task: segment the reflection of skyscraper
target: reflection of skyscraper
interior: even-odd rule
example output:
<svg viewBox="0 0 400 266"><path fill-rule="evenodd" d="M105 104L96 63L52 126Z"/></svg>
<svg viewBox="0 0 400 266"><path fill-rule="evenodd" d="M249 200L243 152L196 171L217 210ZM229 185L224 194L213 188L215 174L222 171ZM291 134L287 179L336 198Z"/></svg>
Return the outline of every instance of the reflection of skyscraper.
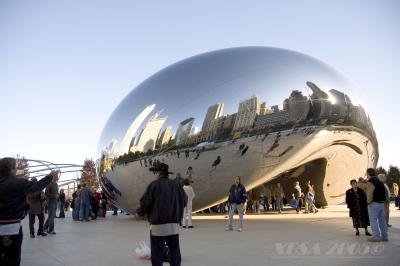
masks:
<svg viewBox="0 0 400 266"><path fill-rule="evenodd" d="M170 137L170 133L172 129L172 127L170 126L166 128L162 131L162 132L156 143L157 147L161 147L167 143L169 141Z"/></svg>
<svg viewBox="0 0 400 266"><path fill-rule="evenodd" d="M157 138L163 125L167 118L168 117L162 116L158 116L158 114L157 114L153 116L152 116L147 123L144 128L138 141L137 145L133 147L134 152L135 151L143 151L145 152L149 150L149 149L154 150Z"/></svg>
<svg viewBox="0 0 400 266"><path fill-rule="evenodd" d="M116 139L112 139L112 140L107 148L103 151L103 155L106 155L107 158L113 158L116 154L115 155L116 151L115 150L117 141Z"/></svg>
<svg viewBox="0 0 400 266"><path fill-rule="evenodd" d="M293 92L292 90L290 97L284 101L284 110L286 107L288 112L289 110L289 120L292 121L299 121L304 120L306 119L310 109L309 102L306 96L303 96L301 91L295 90Z"/></svg>
<svg viewBox="0 0 400 266"><path fill-rule="evenodd" d="M152 111L155 107L157 105L154 104L147 106L136 118L132 123L131 125L125 134L122 141L119 152L120 154L124 154L129 152L129 150L132 138L134 137L138 129L143 122L146 118Z"/></svg>
<svg viewBox="0 0 400 266"><path fill-rule="evenodd" d="M279 109L279 106L278 105L274 105L270 107L272 108L271 109L273 113L281 111Z"/></svg>
<svg viewBox="0 0 400 266"><path fill-rule="evenodd" d="M191 130L190 135L194 135L198 133L199 131L199 127L193 127Z"/></svg>
<svg viewBox="0 0 400 266"><path fill-rule="evenodd" d="M224 105L223 103L218 103L209 107L205 118L202 127L202 131L206 131L210 124L212 120L216 119L221 116L221 115Z"/></svg>
<svg viewBox="0 0 400 266"><path fill-rule="evenodd" d="M329 92L334 99L335 103L332 107L332 114L336 116L336 117L345 118L349 113L349 106L351 105L351 101L349 97L345 94L342 92L338 91L332 88Z"/></svg>
<svg viewBox="0 0 400 266"><path fill-rule="evenodd" d="M342 92L338 91L334 89L332 89L329 91L331 95L335 98L335 102L338 103L351 103L350 97Z"/></svg>
<svg viewBox="0 0 400 266"><path fill-rule="evenodd" d="M305 83L307 84L307 86L311 89L313 93L311 95L312 107L314 115L314 118L329 117L332 111L332 104L329 100L329 95L313 83L309 81Z"/></svg>
<svg viewBox="0 0 400 266"><path fill-rule="evenodd" d="M188 118L180 123L176 133L176 145L179 145L188 138L189 135L194 121L194 118Z"/></svg>
<svg viewBox="0 0 400 266"><path fill-rule="evenodd" d="M357 105L359 106L351 106L350 109L350 119L354 122L359 125L363 125L370 124L370 122L368 122L369 119L364 109L361 105Z"/></svg>
<svg viewBox="0 0 400 266"><path fill-rule="evenodd" d="M260 110L260 102L257 96L254 96L249 99L240 102L235 122L233 129L234 130L251 127L253 124L257 115L259 114Z"/></svg>

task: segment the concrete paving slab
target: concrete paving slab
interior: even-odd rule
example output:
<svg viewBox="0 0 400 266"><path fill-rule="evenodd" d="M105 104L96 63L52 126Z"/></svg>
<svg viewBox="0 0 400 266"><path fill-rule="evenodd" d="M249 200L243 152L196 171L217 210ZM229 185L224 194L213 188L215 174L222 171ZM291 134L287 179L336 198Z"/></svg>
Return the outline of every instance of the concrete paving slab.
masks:
<svg viewBox="0 0 400 266"><path fill-rule="evenodd" d="M372 265L382 264L386 266L399 265L400 257L400 212L392 206L391 213L391 222L393 226L389 232L390 241L386 243L368 243L366 235L356 236L346 208L342 206L333 206L314 214L297 214L292 210L287 210L281 215L276 214L256 215L249 214L245 216L245 232L229 231L223 231L227 221L224 215L195 215L194 220L195 229L182 229L180 235L182 258L182 265L204 266L229 265L233 266L254 265ZM52 235L30 239L27 218L24 222L24 241L22 249L22 266L57 266L61 265L72 266L82 265L89 266L113 265L117 266L136 265L152 265L149 261L138 260L133 252L142 239L149 245L149 230L147 221L136 221L133 217L121 214L89 222L74 222L67 213L67 219L57 219L55 228L57 235Z"/></svg>

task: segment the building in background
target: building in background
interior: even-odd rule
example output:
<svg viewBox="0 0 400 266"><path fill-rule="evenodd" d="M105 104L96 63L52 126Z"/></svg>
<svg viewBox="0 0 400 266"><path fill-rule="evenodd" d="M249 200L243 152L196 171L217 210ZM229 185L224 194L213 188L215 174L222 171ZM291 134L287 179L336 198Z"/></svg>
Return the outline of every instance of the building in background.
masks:
<svg viewBox="0 0 400 266"><path fill-rule="evenodd" d="M188 137L191 131L192 126L194 122L194 118L190 118L186 119L179 124L176 134L175 144L178 145L182 144Z"/></svg>
<svg viewBox="0 0 400 266"><path fill-rule="evenodd" d="M163 146L163 145L167 144L170 139L170 135L172 128L170 125L169 127L165 128L160 135L156 143L156 148L162 148Z"/></svg>
<svg viewBox="0 0 400 266"><path fill-rule="evenodd" d="M202 126L201 131L206 131L212 121L220 117L221 116L224 105L223 103L218 103L209 107L206 115Z"/></svg>
<svg viewBox="0 0 400 266"><path fill-rule="evenodd" d="M146 118L154 109L156 105L155 104L151 104L144 108L142 112L135 118L130 126L124 135L119 151L119 154L122 155L129 152L131 144L132 139L135 137L137 131L143 122Z"/></svg>
<svg viewBox="0 0 400 266"><path fill-rule="evenodd" d="M233 130L246 129L252 127L256 117L260 112L261 106L259 99L257 96L252 96L252 97L248 99L241 102L240 102Z"/></svg>
<svg viewBox="0 0 400 266"><path fill-rule="evenodd" d="M166 116L159 116L158 114L154 114L149 120L143 129L136 145L134 145L131 149L132 152L140 151L141 152L145 152L149 150L154 150L156 144L157 138L161 130L161 129L167 118Z"/></svg>
<svg viewBox="0 0 400 266"><path fill-rule="evenodd" d="M310 103L307 97L303 96L302 92L297 90L293 90L290 95L289 98L284 101L284 110L286 109L289 113L289 121L302 121L306 119L309 113L310 109Z"/></svg>

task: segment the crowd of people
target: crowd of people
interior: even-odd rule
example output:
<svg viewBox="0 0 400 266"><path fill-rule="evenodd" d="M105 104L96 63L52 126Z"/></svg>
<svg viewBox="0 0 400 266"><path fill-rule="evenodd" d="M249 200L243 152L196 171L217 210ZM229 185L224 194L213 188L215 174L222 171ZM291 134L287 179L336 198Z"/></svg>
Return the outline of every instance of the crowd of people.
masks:
<svg viewBox="0 0 400 266"><path fill-rule="evenodd" d="M369 168L367 171L367 179L360 177L358 181L354 179L350 181L351 188L346 191L346 203L349 210L349 216L352 218L353 226L356 230L356 235L359 236L359 228L364 228L366 236L371 236L367 241L374 242L388 242L388 227L392 227L389 223L390 212L391 192L387 183L387 178L385 174L377 174L375 169ZM393 183L393 195L395 202L395 206L400 208L399 203L400 199L398 183ZM370 226L372 231L372 237L367 227Z"/></svg>
<svg viewBox="0 0 400 266"><path fill-rule="evenodd" d="M23 237L21 221L28 215L30 236L34 239L35 235L34 225L37 216L39 221L37 236L56 235L54 218L64 218L68 205L67 195L58 186L59 172L53 171L38 182L34 177L30 180L22 178L16 178L16 160L12 158L2 158L0 162L0 265L20 265L21 246ZM193 167L188 167L185 179L178 175L175 179L169 178L169 167L164 163L158 162L148 169L155 175L155 180L151 182L140 200L140 206L136 213L135 217L146 216L150 223L151 257L152 265L162 265L164 261L169 261L171 265L181 265L181 256L179 242L179 228L194 228L192 220L192 203L195 198L195 192L192 186ZM386 175L376 173L375 169L370 168L366 170L367 179L361 178L350 181L351 188L346 191L346 202L356 233L356 237L360 235L359 229L364 229L367 236L371 236L368 241L375 242L388 241L389 210L392 191L394 196L396 206L400 208L399 186L395 182L391 191L386 183ZM239 223L236 230L243 233L244 227L244 216L247 210L260 214L261 205L264 211L275 211L280 214L287 203L299 214L304 207L304 213L318 213L315 203L315 190L310 181L306 181L303 191L299 181L294 181L292 189L284 189L280 182L276 183L272 186L266 184L248 192L242 183L240 176L235 176L233 184L229 187L226 205L228 214L228 220L225 231L233 231L233 218L236 212L239 216ZM73 220L85 222L106 216L107 209L111 208L117 214L117 207L111 204L105 193L96 190L82 183L72 195L71 207ZM284 191L289 192L291 200L287 200ZM59 205L59 216L55 215ZM45 221L45 212L47 208L47 218ZM372 233L367 230L370 225Z"/></svg>

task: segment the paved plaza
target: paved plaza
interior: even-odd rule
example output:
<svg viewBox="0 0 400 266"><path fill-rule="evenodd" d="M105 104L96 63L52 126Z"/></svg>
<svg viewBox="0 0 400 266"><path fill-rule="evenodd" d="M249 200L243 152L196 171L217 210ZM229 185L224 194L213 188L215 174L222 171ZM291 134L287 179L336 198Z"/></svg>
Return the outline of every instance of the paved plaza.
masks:
<svg viewBox="0 0 400 266"><path fill-rule="evenodd" d="M361 229L361 236L356 237L347 210L344 206L333 206L320 211L316 214L297 214L292 210L285 211L282 215L272 214L255 215L249 214L245 216L245 232L232 231L226 232L224 228L226 224L226 217L218 215L196 216L194 222L195 229L181 229L181 239L182 265L198 266L241 265L291 265L375 265L379 264L387 266L400 264L400 211L395 210L393 205L391 212L391 227L389 233L390 242L386 243L368 243L367 238ZM89 222L73 222L68 213L67 219L56 219L56 229L57 235L30 239L27 218L24 222L24 241L22 249L22 266L59 266L63 265L74 266L81 265L88 266L113 265L117 266L134 265L151 265L150 261L140 260L136 258L134 251L140 241L145 240L149 245L149 236L148 223L144 221L137 221L131 216L121 214Z"/></svg>

